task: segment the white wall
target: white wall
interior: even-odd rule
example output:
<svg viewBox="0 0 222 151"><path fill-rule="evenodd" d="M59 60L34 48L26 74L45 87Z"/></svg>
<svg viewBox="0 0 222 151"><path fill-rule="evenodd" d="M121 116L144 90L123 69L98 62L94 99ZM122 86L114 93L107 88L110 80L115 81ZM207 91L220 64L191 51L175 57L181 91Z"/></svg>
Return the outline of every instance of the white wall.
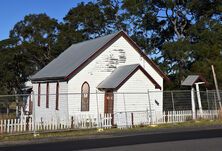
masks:
<svg viewBox="0 0 222 151"><path fill-rule="evenodd" d="M80 93L82 84L86 81L89 83L90 87L90 91L91 93L95 93L97 89L96 88L99 84L103 80L114 70L119 66L123 65L136 64L141 64L142 67L156 80L159 85L163 88L163 80L161 76L145 61L123 37L121 37L115 42L106 50L90 63L76 75L68 82L68 93L73 95L68 95L69 105L69 114L71 115L75 113L80 113L81 107L81 95L79 94L73 94L75 93ZM94 94L90 96L90 111L85 113L97 113L97 106L96 95ZM104 112L104 97L102 94L98 96L99 111L102 113ZM143 90L133 88L132 91L137 92L143 91L143 92L147 90L147 88ZM145 82L140 81L143 83Z"/></svg>
<svg viewBox="0 0 222 151"><path fill-rule="evenodd" d="M59 107L58 105L59 110L56 110L56 83L49 83L49 108L46 108L46 83L41 83L41 93L40 106L38 106L38 84L33 84L33 89L35 97L34 99L35 101L35 112L36 120L37 122L41 120L42 117L44 121L45 120L52 120L53 117L56 120L66 120L64 119L68 118L68 98L67 96L68 86L66 82L60 82L59 87Z"/></svg>
<svg viewBox="0 0 222 151"><path fill-rule="evenodd" d="M147 78L141 70L139 70L121 87L114 95L114 115L118 115L122 113L126 113L129 115L133 112L135 116L134 119L136 122L136 115L140 114L144 114L146 120L148 114L150 118L151 116L153 121L154 121L154 117L158 119L162 117L163 102L163 98L162 91L158 89L155 89L155 85ZM115 124L118 119L119 121L118 116L114 116L114 122ZM155 103L155 99L157 102L159 103ZM137 93L134 92L139 92Z"/></svg>
<svg viewBox="0 0 222 151"><path fill-rule="evenodd" d="M140 70L139 70L121 87L120 88L115 95L114 100L114 113L119 112L139 111L143 111L147 109L149 106L149 104L147 95L147 91L148 89L152 89L156 88L154 86ZM141 94L139 94L135 92L139 92Z"/></svg>
<svg viewBox="0 0 222 151"><path fill-rule="evenodd" d="M162 108L162 103L160 103L158 107L155 104L155 98L158 102L162 102L162 97L161 93L158 93L159 90L155 88L154 84L146 77L142 71L139 70L121 87L120 88L115 95L114 99L114 112L137 111L141 111L150 110L149 101L150 98L151 110L155 110L158 108ZM147 92L149 89L149 95Z"/></svg>

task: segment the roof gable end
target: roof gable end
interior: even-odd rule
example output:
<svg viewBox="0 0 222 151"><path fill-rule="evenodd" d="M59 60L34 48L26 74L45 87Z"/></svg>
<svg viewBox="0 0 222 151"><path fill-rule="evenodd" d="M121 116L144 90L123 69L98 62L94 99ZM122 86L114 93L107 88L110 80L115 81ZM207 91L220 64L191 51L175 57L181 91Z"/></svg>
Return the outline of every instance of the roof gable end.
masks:
<svg viewBox="0 0 222 151"><path fill-rule="evenodd" d="M123 31L120 31L109 41L102 47L97 51L90 57L80 66L75 70L68 75L65 79L65 80L69 79L75 75L83 68L87 65L99 55L111 45L121 37L125 38L128 43L145 59L154 69L159 75L167 81L171 81L170 80L160 69L153 61L148 58L145 54L133 40Z"/></svg>

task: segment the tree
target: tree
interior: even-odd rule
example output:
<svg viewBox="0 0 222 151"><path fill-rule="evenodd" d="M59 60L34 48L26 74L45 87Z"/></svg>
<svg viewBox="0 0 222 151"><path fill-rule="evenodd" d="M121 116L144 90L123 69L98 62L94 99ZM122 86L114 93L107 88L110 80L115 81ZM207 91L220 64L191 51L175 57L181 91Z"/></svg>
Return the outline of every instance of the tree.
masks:
<svg viewBox="0 0 222 151"><path fill-rule="evenodd" d="M13 94L14 91L13 90L15 89L19 91L23 86L23 85L26 80L25 76L24 75L25 68L24 63L20 60L25 59L21 56L19 56L19 50L15 49L15 47L11 46L17 41L10 39L5 39L7 40L0 41L0 80L1 78L0 83L1 87L0 88L0 94Z"/></svg>
<svg viewBox="0 0 222 151"><path fill-rule="evenodd" d="M5 72L0 73L1 80L0 81L2 93L9 94L13 94L15 90L16 92L21 93L21 91L24 86L24 84L32 74L41 69L53 59L54 59L57 54L54 50L55 43L57 42L58 24L56 20L50 18L45 14L40 14L38 15L31 15L25 16L23 20L17 23L11 31L10 34L10 38L0 42L0 70Z"/></svg>
<svg viewBox="0 0 222 151"><path fill-rule="evenodd" d="M190 31L192 34L192 39L194 39L191 45L192 54L195 61L192 64L191 69L190 67L191 72L195 73L199 73L201 74L208 79L211 84L211 87L214 87L213 76L212 77L211 65L214 65L218 76L217 77L220 88L222 88L222 58L222 36L221 38L222 32L222 25L218 20L202 18L197 24L190 29Z"/></svg>
<svg viewBox="0 0 222 151"><path fill-rule="evenodd" d="M221 49L220 44L221 40L217 34L220 34L219 29L221 29L221 21L220 21L222 9L219 12L218 6L221 6L222 3L216 0L214 1L198 1L192 0L194 1L186 2L185 4L187 12L187 17L189 25L185 29L182 38L165 42L162 46L163 65L168 68L168 73L174 77L174 86L179 87L182 80L189 74L202 74L206 78L212 83L212 79L210 65L215 63L215 66L219 66L221 58L219 54ZM215 60L215 58L218 58L218 61ZM220 58L219 60L218 55ZM217 30L217 32L214 31Z"/></svg>
<svg viewBox="0 0 222 151"><path fill-rule="evenodd" d="M0 93L12 93L14 88L19 92L29 77L46 65L68 47L72 44L112 33L122 29L128 33L142 49L148 55L160 66L163 71L171 77L173 84L166 88L180 88L181 81L189 74L201 74L213 84L212 77L210 66L212 63L217 71L219 85L221 88L222 76L221 66L222 54L222 41L221 37L222 31L222 0L207 0L203 1L193 0L125 0L98 0L94 2L80 3L75 7L71 8L65 16L63 22L59 23L45 14L31 14L24 17L24 19L16 24L10 33L10 38L0 42L0 85L1 83Z"/></svg>
<svg viewBox="0 0 222 151"><path fill-rule="evenodd" d="M121 29L122 29L123 24L121 23L121 19L118 13L119 11L119 3L118 1L110 0L100 0L95 3L90 2L86 4L82 2L83 3L78 4L78 6L71 9L64 18L65 25L69 30L71 29L82 34L84 37L84 39L91 39L105 35Z"/></svg>
<svg viewBox="0 0 222 151"><path fill-rule="evenodd" d="M55 56L59 55L59 54L73 44L86 40L86 38L80 31L76 31L68 25L63 23L62 22L59 26L59 32L57 37L57 41L55 45L54 46L54 50Z"/></svg>
<svg viewBox="0 0 222 151"><path fill-rule="evenodd" d="M135 0L124 0L122 7L125 11L124 15L128 23L130 23L130 28L132 36L147 54L151 55L153 58L161 67L174 81L173 88L180 87L181 81L185 79L188 74L198 73L200 70L195 69L193 64L198 64L200 55L196 54L202 50L201 45L203 41L206 43L204 44L211 46L208 41L204 40L207 36L208 35L199 36L194 34L194 32L199 33L203 33L207 31L212 34L214 33L208 28L196 28L194 27L204 20L214 20L218 21L218 24L221 24L221 7L222 2L218 0L196 1L197 0L187 1L159 0L152 1L154 0L139 1ZM217 44L219 39L214 41L213 40L213 45ZM209 52L212 47L207 47ZM204 68L199 67L199 69L204 70ZM208 26L207 24L204 25Z"/></svg>
<svg viewBox="0 0 222 151"><path fill-rule="evenodd" d="M52 60L58 53L55 52L54 46L57 41L58 30L58 26L59 26L56 20L49 17L45 14L41 14L35 15L36 14L32 14L24 17L24 20L18 22L10 32L10 38L14 39L18 39L17 40L16 46L15 44L16 49L20 49L20 53L25 56L30 65L29 64L30 70L30 75L35 72L41 69L42 68Z"/></svg>

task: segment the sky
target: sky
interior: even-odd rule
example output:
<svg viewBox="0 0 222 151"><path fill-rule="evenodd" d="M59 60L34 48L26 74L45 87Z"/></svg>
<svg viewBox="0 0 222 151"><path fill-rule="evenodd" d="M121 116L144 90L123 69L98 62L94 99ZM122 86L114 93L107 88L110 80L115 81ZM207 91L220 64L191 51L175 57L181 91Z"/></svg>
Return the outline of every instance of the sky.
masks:
<svg viewBox="0 0 222 151"><path fill-rule="evenodd" d="M10 30L12 29L17 22L22 20L23 19L25 15L32 14L46 13L49 16L56 19L60 22L61 22L63 18L71 8L76 6L78 3L83 2L87 2L91 0L0 0L0 40L2 40L8 38Z"/></svg>

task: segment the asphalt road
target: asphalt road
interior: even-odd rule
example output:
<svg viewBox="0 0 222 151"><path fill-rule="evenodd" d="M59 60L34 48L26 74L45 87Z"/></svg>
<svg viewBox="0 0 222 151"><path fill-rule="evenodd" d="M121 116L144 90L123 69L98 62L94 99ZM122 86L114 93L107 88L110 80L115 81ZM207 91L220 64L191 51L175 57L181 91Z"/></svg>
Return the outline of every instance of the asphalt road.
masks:
<svg viewBox="0 0 222 151"><path fill-rule="evenodd" d="M161 150L168 151L200 151L198 150L205 151L222 151L222 129L214 129L212 130L186 131L184 132L175 132L155 134L148 134L150 133L142 134L137 134L128 136L108 138L96 139L72 140L61 142L48 143L36 144L25 145L2 147L1 146L0 151L62 151L85 150L98 150L98 151L102 150L106 151L117 150L128 150L126 151L135 150L146 150L157 151Z"/></svg>
<svg viewBox="0 0 222 151"><path fill-rule="evenodd" d="M153 143L141 144L122 146L114 147L100 148L85 150L82 151L148 151L146 150L151 151L220 151L222 150L222 146L221 141L222 143L222 136L221 138L217 138L199 139L189 140L177 141L167 142Z"/></svg>

